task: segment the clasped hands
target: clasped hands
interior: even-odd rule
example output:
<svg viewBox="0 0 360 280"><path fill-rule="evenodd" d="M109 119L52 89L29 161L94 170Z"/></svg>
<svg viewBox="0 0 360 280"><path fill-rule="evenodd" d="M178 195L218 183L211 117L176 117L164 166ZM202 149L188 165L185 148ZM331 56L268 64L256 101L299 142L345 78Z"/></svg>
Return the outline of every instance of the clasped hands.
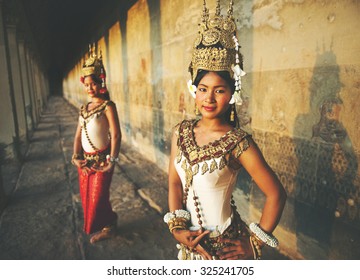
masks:
<svg viewBox="0 0 360 280"><path fill-rule="evenodd" d="M111 171L114 167L114 163L110 163L110 162L107 163L103 166L92 166L90 167L86 164L89 162L85 159L74 159L73 161L75 166L76 166L81 169L84 175L86 175L90 173L91 171L98 172L111 172Z"/></svg>
<svg viewBox="0 0 360 280"><path fill-rule="evenodd" d="M225 244L224 248L218 250L216 254L218 259L223 260L249 259L254 259L254 255L251 246L249 237L244 236L237 239L229 239L223 238L218 241ZM213 258L199 242L210 233L209 229L204 231L200 229L196 231L185 230L181 229L175 229L173 232L175 239L190 249L195 251L201 255L204 260L212 260Z"/></svg>

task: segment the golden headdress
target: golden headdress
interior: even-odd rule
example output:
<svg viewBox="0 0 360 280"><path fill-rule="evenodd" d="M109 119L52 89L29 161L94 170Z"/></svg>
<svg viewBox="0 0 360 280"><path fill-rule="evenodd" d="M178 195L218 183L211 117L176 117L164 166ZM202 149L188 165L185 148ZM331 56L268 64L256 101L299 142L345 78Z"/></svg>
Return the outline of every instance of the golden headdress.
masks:
<svg viewBox="0 0 360 280"><path fill-rule="evenodd" d="M233 15L233 0L230 0L228 11L226 16L221 15L220 0L217 0L216 11L213 17L210 17L209 12L206 6L206 0L203 0L203 12L201 18L200 26L198 35L194 43L193 48L192 59L189 67L189 71L191 75L191 81L188 82L189 90L194 97L194 89L197 88L193 85L199 70L216 71L228 71L235 81L235 92L230 103L241 103L240 91L241 87L241 76L245 76L245 72L242 69L243 60L239 50L240 46L236 37L236 24Z"/></svg>
<svg viewBox="0 0 360 280"><path fill-rule="evenodd" d="M83 82L85 77L88 76L93 75L98 78L101 82L101 86L100 93L104 93L107 92L105 78L106 80L106 73L103 65L102 58L102 54L101 49L98 57L95 51L95 44L93 44L93 46L89 45L89 56L84 63L82 69L82 73L81 82Z"/></svg>

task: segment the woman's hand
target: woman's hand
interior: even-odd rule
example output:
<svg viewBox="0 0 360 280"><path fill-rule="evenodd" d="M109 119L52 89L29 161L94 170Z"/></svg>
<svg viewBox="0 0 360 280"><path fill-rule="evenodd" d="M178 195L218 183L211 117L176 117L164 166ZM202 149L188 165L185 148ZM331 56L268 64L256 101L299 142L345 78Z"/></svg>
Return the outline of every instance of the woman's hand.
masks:
<svg viewBox="0 0 360 280"><path fill-rule="evenodd" d="M208 230L204 231L201 230L195 231L175 229L173 232L175 239L186 246L190 249L194 249L206 260L210 260L212 259L210 254L199 244L200 240L210 233Z"/></svg>
<svg viewBox="0 0 360 280"><path fill-rule="evenodd" d="M196 252L200 254L203 258L205 260L212 260L212 256L201 246L202 245L198 243L195 248Z"/></svg>
<svg viewBox="0 0 360 280"><path fill-rule="evenodd" d="M74 158L73 163L76 167L81 169L84 175L86 175L91 171L89 167L87 165L87 160L85 159L75 159Z"/></svg>
<svg viewBox="0 0 360 280"><path fill-rule="evenodd" d="M113 163L109 163L101 167L94 166L90 169L96 172L112 172L110 171L114 168L115 164Z"/></svg>
<svg viewBox="0 0 360 280"><path fill-rule="evenodd" d="M250 243L250 238L248 237L242 237L237 240L227 239L223 239L219 242L222 242L226 244L225 247L217 252L218 257L222 260L227 260L248 259L254 259L254 255L252 247Z"/></svg>

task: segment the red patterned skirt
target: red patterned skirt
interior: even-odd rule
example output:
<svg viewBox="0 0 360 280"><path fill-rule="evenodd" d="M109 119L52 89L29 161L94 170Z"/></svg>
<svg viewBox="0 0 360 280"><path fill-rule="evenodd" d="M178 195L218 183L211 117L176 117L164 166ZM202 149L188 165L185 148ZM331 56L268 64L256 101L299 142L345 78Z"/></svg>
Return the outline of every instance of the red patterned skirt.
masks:
<svg viewBox="0 0 360 280"><path fill-rule="evenodd" d="M83 174L82 170L78 169L80 192L82 203L84 218L84 231L89 234L102 230L104 227L116 224L117 219L117 215L112 209L109 198L110 198L110 186L113 174L113 168L111 172L99 172L91 171L87 174Z"/></svg>

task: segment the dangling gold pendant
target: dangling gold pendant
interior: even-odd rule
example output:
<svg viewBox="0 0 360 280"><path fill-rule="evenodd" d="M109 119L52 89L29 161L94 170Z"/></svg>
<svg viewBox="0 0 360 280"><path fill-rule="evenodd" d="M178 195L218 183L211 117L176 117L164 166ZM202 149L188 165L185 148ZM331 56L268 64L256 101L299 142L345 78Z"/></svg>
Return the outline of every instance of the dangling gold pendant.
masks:
<svg viewBox="0 0 360 280"><path fill-rule="evenodd" d="M206 173L209 169L207 162L205 160L204 165L203 163L201 170L202 168L202 174L201 172L202 175Z"/></svg>
<svg viewBox="0 0 360 280"><path fill-rule="evenodd" d="M197 117L200 113L198 108L195 103L195 115L197 115Z"/></svg>
<svg viewBox="0 0 360 280"><path fill-rule="evenodd" d="M178 149L176 157L177 163L181 163L180 162L182 158L182 153L180 149Z"/></svg>
<svg viewBox="0 0 360 280"><path fill-rule="evenodd" d="M234 106L233 104L232 107L230 117L230 121L233 122L234 122L235 119Z"/></svg>
<svg viewBox="0 0 360 280"><path fill-rule="evenodd" d="M226 165L226 161L224 156L222 156L219 164L219 170L223 169Z"/></svg>
<svg viewBox="0 0 360 280"><path fill-rule="evenodd" d="M218 167L217 163L215 159L213 159L213 161L211 163L209 173L211 173L218 168Z"/></svg>

